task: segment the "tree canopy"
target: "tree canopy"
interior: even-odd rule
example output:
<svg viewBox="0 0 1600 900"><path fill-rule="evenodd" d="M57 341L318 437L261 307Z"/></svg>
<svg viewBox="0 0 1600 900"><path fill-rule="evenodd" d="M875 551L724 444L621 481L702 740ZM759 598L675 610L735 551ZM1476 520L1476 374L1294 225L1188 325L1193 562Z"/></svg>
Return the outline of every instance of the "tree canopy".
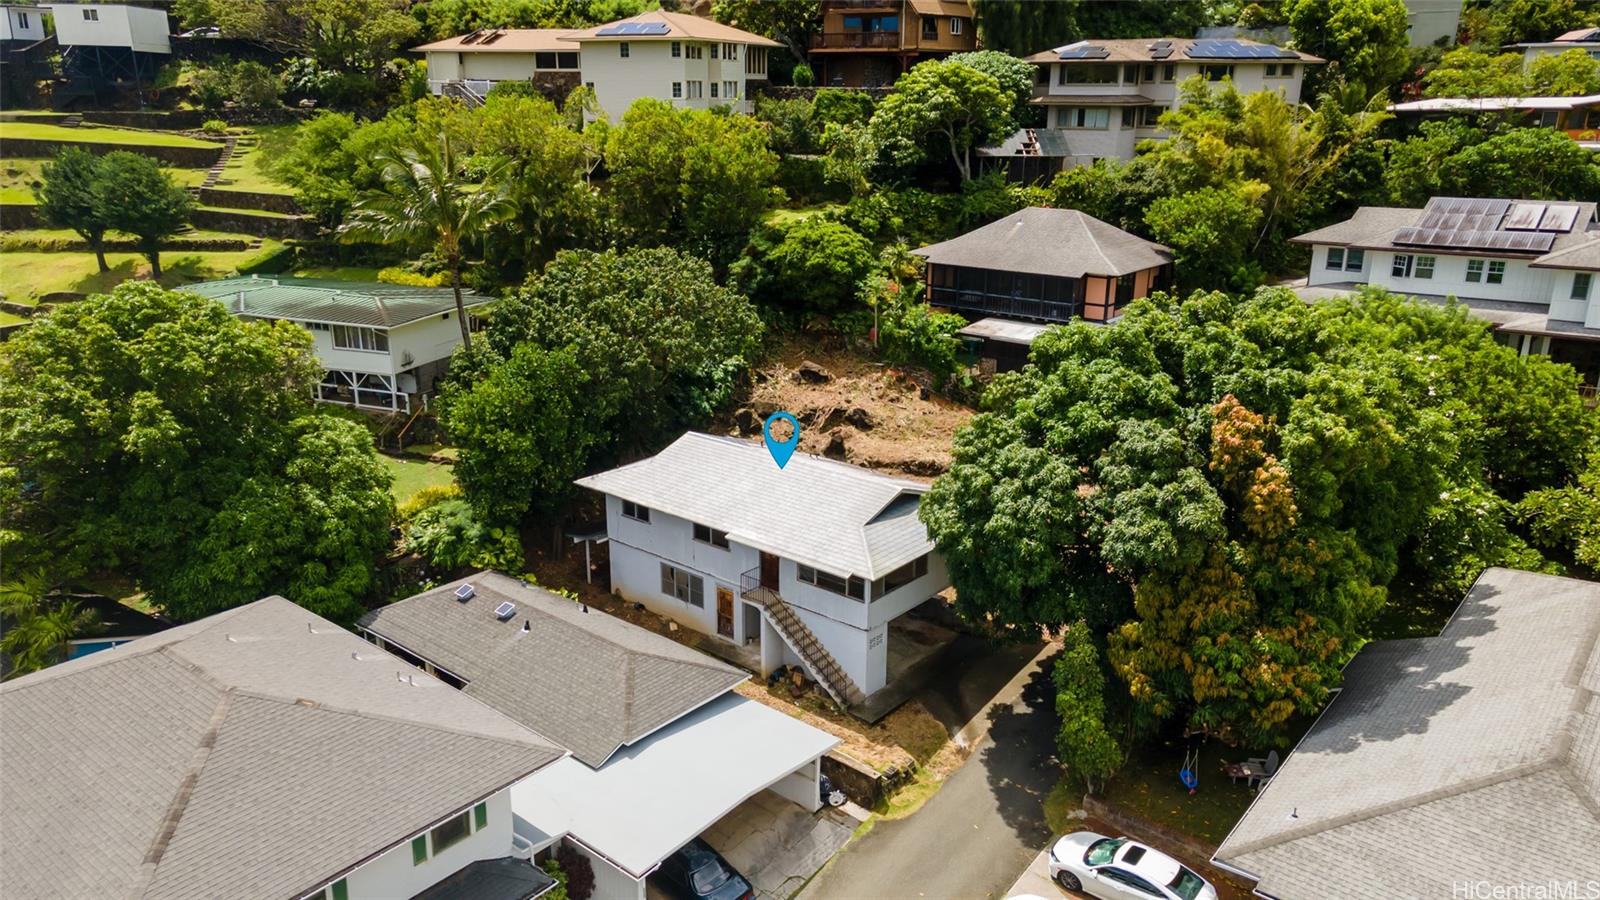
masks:
<svg viewBox="0 0 1600 900"><path fill-rule="evenodd" d="M1297 48L1334 62L1345 79L1360 86L1368 97L1383 93L1407 71L1410 57L1407 8L1402 0L1286 0L1287 19Z"/></svg>
<svg viewBox="0 0 1600 900"><path fill-rule="evenodd" d="M0 438L6 518L26 537L21 554L47 556L64 570L118 567L134 574L155 603L179 620L190 620L277 592L334 620L352 620L372 583L372 565L389 546L389 477L379 464L365 427L317 411L310 394L321 375L305 329L287 322L240 321L214 300L130 281L109 293L59 308L0 347Z"/></svg>
<svg viewBox="0 0 1600 900"><path fill-rule="evenodd" d="M1512 529L1511 505L1526 491L1568 483L1596 422L1577 396L1573 371L1543 358L1520 358L1459 308L1432 307L1375 292L1311 307L1285 290L1265 290L1248 299L1205 293L1135 302L1114 329L1078 323L1047 332L1035 344L1028 369L999 377L984 398L984 410L956 438L953 466L928 493L921 515L947 560L963 614L1004 624L1058 626L1081 618L1110 639L1109 658L1143 715L1156 720L1175 718L1214 734L1263 742L1278 738L1288 717L1321 709L1342 665L1364 640L1389 586L1419 547L1428 551L1406 571L1445 592L1460 591L1464 574L1498 562L1539 567L1540 558Z"/></svg>
<svg viewBox="0 0 1600 900"><path fill-rule="evenodd" d="M869 127L886 157L897 166L913 166L936 154L947 154L965 182L972 177L971 153L974 148L993 143L1004 137L1011 126L1012 97L993 76L962 63L945 60L931 60L919 63L895 82L895 91L878 104Z"/></svg>
<svg viewBox="0 0 1600 900"><path fill-rule="evenodd" d="M974 0L973 4L977 25L986 48L1017 56L1026 56L1048 48L1087 38L1111 38L1193 34L1198 27L1210 23L1212 5L1201 0L1032 0L1024 3L1012 0Z"/></svg>
<svg viewBox="0 0 1600 900"><path fill-rule="evenodd" d="M152 277L161 278L160 252L162 243L187 225L195 207L194 199L151 157L126 151L113 151L100 160L97 179L108 225L113 229L133 235L139 251L150 262Z"/></svg>

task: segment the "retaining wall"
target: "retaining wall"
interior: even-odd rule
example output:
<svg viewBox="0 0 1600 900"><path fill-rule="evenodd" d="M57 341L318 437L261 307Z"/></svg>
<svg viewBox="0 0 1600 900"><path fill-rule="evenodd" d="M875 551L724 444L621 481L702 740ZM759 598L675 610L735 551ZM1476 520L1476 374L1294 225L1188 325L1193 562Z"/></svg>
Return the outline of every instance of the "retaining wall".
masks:
<svg viewBox="0 0 1600 900"><path fill-rule="evenodd" d="M220 143L213 147L181 147L103 143L84 141L66 141L31 139L5 139L0 145L0 157L51 158L67 147L80 147L101 156L117 150L130 151L154 158L169 165L186 168L206 168L214 164L221 154L223 147Z"/></svg>
<svg viewBox="0 0 1600 900"><path fill-rule="evenodd" d="M195 228L277 238L308 238L314 236L316 231L315 223L311 219L253 215L241 210L237 212L213 209L196 209L191 218L191 223Z"/></svg>
<svg viewBox="0 0 1600 900"><path fill-rule="evenodd" d="M38 218L35 205L30 204L0 204L0 230L15 230L33 228L38 226Z"/></svg>
<svg viewBox="0 0 1600 900"><path fill-rule="evenodd" d="M303 210L293 195L261 192L242 191L220 188L202 188L199 194L199 201L207 206L241 209L265 210L293 215L303 214Z"/></svg>

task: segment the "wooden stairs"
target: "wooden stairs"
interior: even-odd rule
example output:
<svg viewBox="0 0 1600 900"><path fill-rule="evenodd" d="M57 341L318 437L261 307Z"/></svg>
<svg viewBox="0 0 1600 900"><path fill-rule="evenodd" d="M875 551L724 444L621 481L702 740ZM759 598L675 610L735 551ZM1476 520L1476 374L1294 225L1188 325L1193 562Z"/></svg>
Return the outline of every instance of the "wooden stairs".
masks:
<svg viewBox="0 0 1600 900"><path fill-rule="evenodd" d="M843 710L864 703L866 698L860 689L842 669L835 658L823 647L814 634L788 605L771 590L759 589L745 593L746 597L761 603L767 617L786 643L802 661L809 674Z"/></svg>

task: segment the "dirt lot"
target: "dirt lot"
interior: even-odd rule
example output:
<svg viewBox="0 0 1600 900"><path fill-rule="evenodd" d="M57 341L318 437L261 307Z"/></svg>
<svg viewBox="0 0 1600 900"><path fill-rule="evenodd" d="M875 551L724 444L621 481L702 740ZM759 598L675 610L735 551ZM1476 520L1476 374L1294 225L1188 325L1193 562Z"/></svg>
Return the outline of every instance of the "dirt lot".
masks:
<svg viewBox="0 0 1600 900"><path fill-rule="evenodd" d="M755 384L739 415L721 424L722 428L759 436L761 420L776 410L790 411L802 422L801 451L834 456L862 466L926 480L946 471L951 461L950 448L956 430L970 419L974 410L937 395L927 395L911 376L844 350L830 350L812 342L790 341L783 343L755 373ZM821 373L802 365L809 362L821 367Z"/></svg>

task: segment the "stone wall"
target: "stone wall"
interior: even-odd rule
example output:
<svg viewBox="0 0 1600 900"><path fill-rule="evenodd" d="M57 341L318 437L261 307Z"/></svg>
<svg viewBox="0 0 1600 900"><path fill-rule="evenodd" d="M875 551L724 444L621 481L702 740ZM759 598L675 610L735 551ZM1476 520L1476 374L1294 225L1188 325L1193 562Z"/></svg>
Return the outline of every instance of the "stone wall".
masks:
<svg viewBox="0 0 1600 900"><path fill-rule="evenodd" d="M893 767L882 773L836 750L825 754L821 760L821 771L832 783L834 788L841 791L853 802L866 809L873 809L903 784L911 780L914 772Z"/></svg>
<svg viewBox="0 0 1600 900"><path fill-rule="evenodd" d="M38 219L35 206L31 204L0 204L0 230L17 230L37 227Z"/></svg>
<svg viewBox="0 0 1600 900"><path fill-rule="evenodd" d="M214 188L204 188L200 190L199 201L207 206L235 209L255 209L294 215L302 214L303 210L293 195Z"/></svg>
<svg viewBox="0 0 1600 900"><path fill-rule="evenodd" d="M242 210L236 212L214 209L196 209L191 218L191 223L195 228L278 238L308 238L314 236L317 227L312 220L304 218L287 218L274 216L252 215Z"/></svg>
<svg viewBox="0 0 1600 900"><path fill-rule="evenodd" d="M6 139L0 147L0 156L30 158L51 158L67 147L80 147L99 155L121 150L130 151L154 158L169 165L185 168L207 168L214 164L222 152L223 147L220 143L212 147L182 147L84 142L72 142L32 139Z"/></svg>
<svg viewBox="0 0 1600 900"><path fill-rule="evenodd" d="M158 111L93 111L81 113L85 122L130 128L175 130L196 129L211 119L221 119L232 125L251 125L296 123L314 115L314 111L283 107L259 109L193 110Z"/></svg>

